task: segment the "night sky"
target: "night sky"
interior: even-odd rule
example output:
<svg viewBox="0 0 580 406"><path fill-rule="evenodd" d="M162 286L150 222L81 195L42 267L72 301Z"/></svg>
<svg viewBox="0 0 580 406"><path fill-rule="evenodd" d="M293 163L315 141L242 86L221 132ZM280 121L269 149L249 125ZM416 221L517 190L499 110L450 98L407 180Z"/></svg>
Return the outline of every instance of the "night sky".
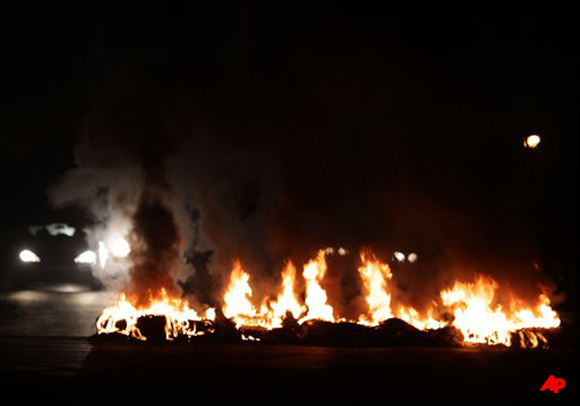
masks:
<svg viewBox="0 0 580 406"><path fill-rule="evenodd" d="M122 171L123 163L179 162L175 183L209 239L203 249L216 249L211 242L230 238L221 248L241 255L251 250L273 252L280 257L329 245L409 247L462 261L466 258L491 264L538 260L560 286L575 282L577 159L577 48L568 11L542 8L426 9L401 10L354 5L285 3L275 6L243 1L227 5L206 1L184 10L147 6L125 10L102 3L80 8L29 4L10 7L2 19L2 108L1 119L3 199L2 242L9 241L13 230L55 217L47 192L70 169L94 153L100 163ZM531 133L542 134L539 150L525 150L521 140Z"/></svg>

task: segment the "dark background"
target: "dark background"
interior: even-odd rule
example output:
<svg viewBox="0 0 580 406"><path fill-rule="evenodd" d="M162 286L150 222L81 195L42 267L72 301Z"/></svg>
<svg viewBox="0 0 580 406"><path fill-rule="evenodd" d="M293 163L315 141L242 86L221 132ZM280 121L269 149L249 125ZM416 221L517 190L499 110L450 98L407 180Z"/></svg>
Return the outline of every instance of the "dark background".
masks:
<svg viewBox="0 0 580 406"><path fill-rule="evenodd" d="M573 307L576 282L577 70L573 23L568 10L540 7L504 8L418 8L411 10L362 6L340 7L332 3L268 5L250 2L229 3L197 2L188 9L143 5L128 9L102 4L70 7L27 3L8 6L2 17L2 98L0 129L2 146L2 256L12 255L11 237L24 226L56 217L48 202L47 191L74 163L74 145L81 140L95 109L106 113L122 135L125 127L136 133L120 144L130 151L137 144L160 146L165 138L196 148L207 146L216 155L234 155L251 168L235 192L235 218L242 222L261 211L261 198L269 193L276 195L276 214L268 223L268 248L282 254L297 252L287 241L301 240L310 248L350 241L360 245L411 241L448 252L461 251L464 255L535 258L569 298L563 305ZM521 139L532 132L543 135L539 150L524 150ZM457 243L471 233L478 236L467 246ZM92 219L85 210L64 216ZM442 224L461 224L443 231ZM156 132L157 142L145 141Z"/></svg>
<svg viewBox="0 0 580 406"><path fill-rule="evenodd" d="M187 9L141 4L125 8L116 3L95 2L72 6L20 1L4 5L0 17L0 137L1 141L0 290L10 285L8 274L28 225L58 221L95 223L94 203L113 193L117 176L106 186L83 188L81 173L118 174L118 179L131 180L131 168L140 165L171 186L190 218L178 223L190 240L188 255L196 259L196 273L186 285L202 303L215 300L221 277L228 277L231 258L239 255L251 271L255 299L263 280L266 293L279 276L281 261L290 256L298 265L323 246L345 246L353 253L368 245L384 260L395 249L418 252L419 262L392 269L399 292L414 304L430 299L455 279L470 280L473 272L483 272L535 300L540 282L549 288L563 323L561 338L550 342L551 348L539 351L496 348L355 348L209 343L205 345L98 345L87 340L111 293L105 292L58 293L40 290L4 292L0 295L0 378L13 392L32 387L57 396L76 396L73 387L150 395L155 390L191 396L199 389L291 389L367 389L417 391L538 391L550 374L565 379L567 393L577 388L574 335L577 288L577 50L575 13L565 8L538 6L401 7L321 2L191 2ZM355 312L357 274L341 273L340 260L330 259L325 282L331 301L342 294L333 306ZM83 196L85 204L54 209L49 201ZM521 140L533 132L543 136L538 150L524 149ZM343 268L356 272L356 256L350 257Z"/></svg>

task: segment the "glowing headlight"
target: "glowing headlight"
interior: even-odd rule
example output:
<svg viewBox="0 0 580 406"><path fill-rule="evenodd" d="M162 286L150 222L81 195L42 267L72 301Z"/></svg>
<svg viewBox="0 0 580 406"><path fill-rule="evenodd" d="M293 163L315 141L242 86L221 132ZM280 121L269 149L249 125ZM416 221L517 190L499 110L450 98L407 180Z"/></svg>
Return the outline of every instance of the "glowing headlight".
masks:
<svg viewBox="0 0 580 406"><path fill-rule="evenodd" d="M113 240L109 245L109 249L112 255L116 257L122 258L127 257L127 256L130 252L130 248L129 244L126 240L122 238L120 238Z"/></svg>
<svg viewBox="0 0 580 406"><path fill-rule="evenodd" d="M393 254L394 258L399 262L404 262L406 257L404 253L397 251L396 250Z"/></svg>
<svg viewBox="0 0 580 406"><path fill-rule="evenodd" d="M34 253L31 251L27 249L20 251L19 257L21 261L26 262L40 262L40 258Z"/></svg>
<svg viewBox="0 0 580 406"><path fill-rule="evenodd" d="M89 250L82 253L73 260L77 263L90 264L95 264L97 259L96 254L92 251Z"/></svg>
<svg viewBox="0 0 580 406"><path fill-rule="evenodd" d="M411 253L407 255L407 260L412 263L416 262L418 259L418 255L415 253Z"/></svg>

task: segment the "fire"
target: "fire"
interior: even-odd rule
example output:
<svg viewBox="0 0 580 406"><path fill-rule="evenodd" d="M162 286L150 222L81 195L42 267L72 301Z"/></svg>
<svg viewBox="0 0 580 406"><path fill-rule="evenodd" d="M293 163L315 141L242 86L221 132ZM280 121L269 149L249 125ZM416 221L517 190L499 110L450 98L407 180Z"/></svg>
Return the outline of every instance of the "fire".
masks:
<svg viewBox="0 0 580 406"><path fill-rule="evenodd" d="M249 284L249 274L245 272L239 260L236 260L230 276L230 282L226 290L224 297L224 302L223 313L225 317L233 319L237 327L244 326L260 326L267 327L269 324L266 317L262 314L268 312L264 306L259 313L251 301L252 294L252 290Z"/></svg>
<svg viewBox="0 0 580 406"><path fill-rule="evenodd" d="M420 330L433 330L443 328L447 324L445 321L437 320L434 314L435 313L436 303L434 303L426 310L425 314L421 314L412 307L401 306L398 310L397 317Z"/></svg>
<svg viewBox="0 0 580 406"><path fill-rule="evenodd" d="M281 327L283 319L289 311L295 319L298 319L305 310L304 306L300 305L295 295L294 290L296 275L296 270L292 262L289 261L284 270L282 276L283 280L282 285L282 291L275 302L270 305L271 309L272 309L271 326L276 327Z"/></svg>
<svg viewBox="0 0 580 406"><path fill-rule="evenodd" d="M388 288L388 281L392 279L392 273L388 264L382 263L373 255L366 251L362 251L360 256L362 265L359 268L359 273L364 284L367 293L366 300L368 307L368 313L361 315L358 321L359 324L370 326L377 326L382 322L391 318L396 317L404 321L420 330L436 329L444 327L446 323L435 319L434 314L434 305L429 307L425 314L421 314L412 307L408 307L400 304L397 309L393 310L391 304L392 300Z"/></svg>
<svg viewBox="0 0 580 406"><path fill-rule="evenodd" d="M319 250L316 258L308 262L304 267L303 276L306 282L306 298L305 300L308 311L306 315L300 319L300 323L310 320L316 319L325 321L334 322L333 309L327 302L327 296L325 291L320 284L326 272L327 268L325 254L325 250Z"/></svg>
<svg viewBox="0 0 580 406"><path fill-rule="evenodd" d="M488 344L493 345L500 344L511 346L511 333L524 329L537 328L554 328L560 326L560 320L555 312L551 309L549 299L544 295L539 295L539 303L534 309L522 308L521 304L512 302L511 306L519 310L504 309L496 300L497 283L493 279L486 277L480 277L473 283L456 282L452 288L441 292L441 297L443 304L452 310L454 318L452 324L462 332L465 342L471 344ZM527 335L528 340L537 345L539 340L545 340L540 333L536 334L530 330L522 334Z"/></svg>
<svg viewBox="0 0 580 406"><path fill-rule="evenodd" d="M249 274L244 271L239 261L235 261L233 269L230 276L230 281L228 286L224 295L224 307L223 312L226 317L233 319L238 328L242 326L260 327L268 329L277 328L281 327L285 316L289 311L296 320L305 312L305 307L300 304L294 293L294 287L296 276L296 269L292 262L288 262L282 274L282 290L274 302L268 303L264 302L258 311L251 301L252 294L252 290L249 284Z"/></svg>
<svg viewBox="0 0 580 406"><path fill-rule="evenodd" d="M375 326L379 324L383 321L393 317L391 310L391 297L387 290L387 281L392 278L392 273L388 264L381 264L374 256L364 251L361 254L361 260L363 265L359 268L359 272L364 283L367 293L366 299L369 309L368 315L360 315L359 323L371 326Z"/></svg>
<svg viewBox="0 0 580 406"><path fill-rule="evenodd" d="M223 312L226 317L232 319L238 328L242 326L259 327L269 329L281 327L284 318L289 311L295 319L306 313L299 321L300 323L314 319L329 321L334 321L332 306L327 304L327 296L320 284L326 271L326 250L320 250L316 258L308 262L304 267L303 276L306 282L306 295L305 306L300 304L295 294L294 289L296 274L296 269L292 262L288 262L282 274L282 290L275 301L268 303L264 302L258 311L251 301L252 290L249 284L249 274L243 270L240 261L235 261L233 269L230 275L230 281L224 296L224 305Z"/></svg>
<svg viewBox="0 0 580 406"><path fill-rule="evenodd" d="M195 321L201 321L202 319L195 310L191 309L186 302L180 299L173 299L168 296L166 290L161 288L160 299L151 299L148 305L143 307L137 307L132 304L125 293L121 293L118 302L113 306L106 308L97 321L97 334L104 334L119 333L145 342L146 338L141 332L138 325L138 320L143 317L158 316L165 316L165 335L167 340L172 340L180 335L190 337L204 334L204 332L197 330Z"/></svg>
<svg viewBox="0 0 580 406"><path fill-rule="evenodd" d="M526 304L506 290L500 290L499 284L490 277L480 276L474 282L456 281L450 288L444 289L430 303L426 309L419 311L405 303L398 303L392 294L393 274L388 264L383 263L368 251L361 252L358 271L364 286L364 294L367 310L355 321L336 318L322 284L327 270L326 256L334 253L327 249L318 251L315 257L303 266L302 276L305 284L305 292L295 291L298 272L292 262L288 261L282 270L280 291L262 300L260 308L254 306L250 277L239 260L234 261L228 284L224 292L222 314L234 322L237 328L249 327L269 330L282 327L284 319L289 313L301 324L310 320L356 323L373 328L387 320L396 317L420 330L433 330L452 325L463 334L463 345L500 345L511 346L514 339L518 340L521 347L546 346L547 340L539 329L550 329L560 327L559 315L553 310L548 295L540 294L533 305ZM98 334L117 333L141 340L147 339L140 330L138 320L143 317L165 316L165 335L168 341L180 336L191 337L204 334L206 329L198 330L198 321L212 325L217 315L214 308L207 309L202 317L182 299L169 296L164 288L154 296L150 293L148 303L136 306L129 296L123 293L116 304L104 310L97 322ZM243 340L256 341L261 339L245 332L241 335ZM499 292L508 299L501 302Z"/></svg>

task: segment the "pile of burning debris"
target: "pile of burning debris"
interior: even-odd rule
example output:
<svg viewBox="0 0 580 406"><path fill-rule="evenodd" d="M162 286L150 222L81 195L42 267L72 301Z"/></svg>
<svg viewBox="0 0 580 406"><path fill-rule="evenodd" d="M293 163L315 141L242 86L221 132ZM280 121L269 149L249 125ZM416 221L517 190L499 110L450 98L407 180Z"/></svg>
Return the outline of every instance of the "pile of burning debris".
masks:
<svg viewBox="0 0 580 406"><path fill-rule="evenodd" d="M127 342L154 344L171 342L177 344L191 344L203 342L228 343L239 342L263 344L275 344L372 347L444 347L489 346L489 344L468 344L460 330L451 325L436 329L422 331L397 318L388 319L377 326L367 326L347 321L331 322L319 320L310 320L301 324L289 313L284 319L282 327L269 329L257 326L236 328L236 324L219 312L214 320L188 320L185 333L173 336L167 333L172 330L172 323L168 317L163 315L151 315L141 316L136 320L135 327L136 335L126 335L126 325L124 321L117 322L117 330L110 333L100 333L92 337L91 341L96 344ZM535 328L537 329L523 329L510 333L510 346L517 348L548 348L548 337L557 334L554 329Z"/></svg>
<svg viewBox="0 0 580 406"><path fill-rule="evenodd" d="M497 296L498 284L491 278L482 276L473 282L455 282L451 288L442 291L431 307L420 312L411 307L393 303L389 287L392 276L390 267L368 252L361 252L359 273L366 290L366 312L355 321L335 317L335 310L328 302L326 293L321 282L327 269L326 258L328 250L320 250L314 259L304 265L302 274L305 284L303 296L295 293L296 267L289 261L283 270L281 291L272 299L263 303L258 310L251 301L252 291L249 283L250 277L238 260L234 264L229 283L224 293L222 309L206 308L202 314L189 307L187 301L161 288L153 294L149 289L149 299L144 302L123 293L116 304L106 309L97 321L97 333L94 342L125 340L154 343L169 341L183 343L206 341L219 342L234 342L238 341L267 343L348 346L500 346L522 348L547 348L549 338L560 326L559 316L551 307L547 295L541 293L532 307L513 297L509 303L498 303Z"/></svg>

